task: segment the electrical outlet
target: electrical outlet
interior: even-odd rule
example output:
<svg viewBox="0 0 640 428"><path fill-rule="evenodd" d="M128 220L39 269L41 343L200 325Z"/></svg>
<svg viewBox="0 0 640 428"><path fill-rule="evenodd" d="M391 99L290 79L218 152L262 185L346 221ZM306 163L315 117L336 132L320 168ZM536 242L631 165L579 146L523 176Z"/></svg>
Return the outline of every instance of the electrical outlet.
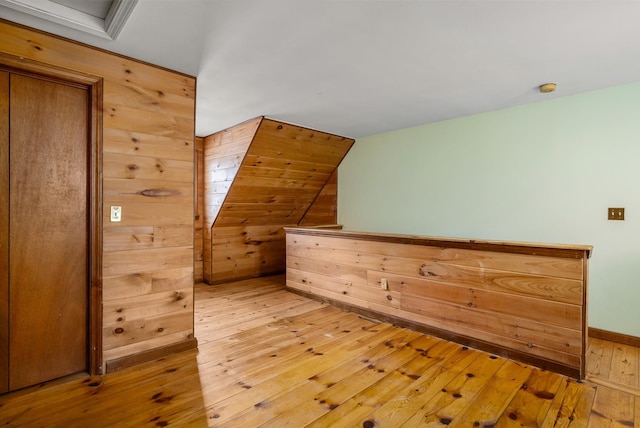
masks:
<svg viewBox="0 0 640 428"><path fill-rule="evenodd" d="M381 281L381 288L384 290L388 290L389 287L388 280L387 278L382 278Z"/></svg>
<svg viewBox="0 0 640 428"><path fill-rule="evenodd" d="M110 221L113 222L120 222L121 220L122 214L122 210L121 206L111 206L110 209Z"/></svg>
<svg viewBox="0 0 640 428"><path fill-rule="evenodd" d="M624 220L625 218L624 214L625 209L623 208L608 208L608 220Z"/></svg>

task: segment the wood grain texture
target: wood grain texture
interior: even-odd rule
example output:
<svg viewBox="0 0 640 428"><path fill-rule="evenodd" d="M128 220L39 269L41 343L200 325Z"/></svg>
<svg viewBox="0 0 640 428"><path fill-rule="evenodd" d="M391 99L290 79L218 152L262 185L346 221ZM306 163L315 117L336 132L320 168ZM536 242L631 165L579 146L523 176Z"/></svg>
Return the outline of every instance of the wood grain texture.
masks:
<svg viewBox="0 0 640 428"><path fill-rule="evenodd" d="M204 279L204 191L204 138L196 137L195 142L196 146L195 155L195 202L194 237L194 282L202 282Z"/></svg>
<svg viewBox="0 0 640 428"><path fill-rule="evenodd" d="M0 396L0 424L10 426L77 426L90 427L113 426L266 427L414 427L418 426L573 427L639 427L639 398L618 390L605 390L588 382L577 383L574 379L386 323L369 320L285 291L284 278L279 275L212 286L196 285L196 334L201 338L198 351L190 350L131 368L123 368L103 376L75 376Z"/></svg>
<svg viewBox="0 0 640 428"><path fill-rule="evenodd" d="M302 226L327 225L332 225L337 223L337 196L338 170L336 169L322 189L318 194L309 208L299 223Z"/></svg>
<svg viewBox="0 0 640 428"><path fill-rule="evenodd" d="M476 249L466 246L458 248L462 240L452 240L452 246L447 245L446 239L417 237L414 244L408 236L400 236L394 241L392 235L384 235L381 242L375 242L373 234L363 234L361 240L356 233L327 230L287 228L287 285L296 290L415 323L460 336L460 340L502 347L508 355L509 350L535 358L544 368L547 361L558 365L563 372L584 377L586 308L583 304L587 286L583 260L574 257L579 248L552 245L547 251L539 244L515 243L516 253L508 253L509 243L485 243ZM380 289L383 278L387 281L388 290ZM557 249L558 258L550 256ZM523 252L529 247L531 254Z"/></svg>
<svg viewBox="0 0 640 428"><path fill-rule="evenodd" d="M105 229L105 252L102 282L105 304L112 298L119 299L122 295L147 296L152 300L157 298L153 289L146 286L122 288L122 276L145 278L180 269L189 270L193 279L194 193L194 144L195 78L77 43L0 20L0 56L12 59L12 66L16 67L22 62L41 65L42 69L72 70L100 80L103 87L101 105L102 161L97 167L104 180L98 184L104 195L102 223ZM134 353L141 349L151 349L168 345L166 337L139 336L140 343L130 344L117 354L120 358L129 350ZM183 316L167 318L178 320L176 343L193 334L193 325L183 321L193 312L191 307L183 309ZM123 206L123 222L109 223L109 209L111 205ZM161 233L162 244L149 246L149 228L153 228L154 239ZM141 242L134 242L138 234L130 228L142 229Z"/></svg>
<svg viewBox="0 0 640 428"><path fill-rule="evenodd" d="M16 74L11 74L10 81L10 215L9 312L10 338L9 343L10 373L9 385L12 390L88 369L87 353L89 288L88 279L88 214L87 210L89 154L88 134L88 90ZM34 145L44 147L34 151Z"/></svg>
<svg viewBox="0 0 640 428"><path fill-rule="evenodd" d="M305 224L320 224L335 223L336 168L353 143L351 139L280 122L262 117L258 117L204 138L204 190L205 194L204 221L204 278L209 284L284 271L285 260L283 227L299 225L306 218Z"/></svg>
<svg viewBox="0 0 640 428"><path fill-rule="evenodd" d="M9 387L9 273L9 174L8 176L10 158L9 153L9 74L0 70L0 172L0 208L0 393L8 391Z"/></svg>

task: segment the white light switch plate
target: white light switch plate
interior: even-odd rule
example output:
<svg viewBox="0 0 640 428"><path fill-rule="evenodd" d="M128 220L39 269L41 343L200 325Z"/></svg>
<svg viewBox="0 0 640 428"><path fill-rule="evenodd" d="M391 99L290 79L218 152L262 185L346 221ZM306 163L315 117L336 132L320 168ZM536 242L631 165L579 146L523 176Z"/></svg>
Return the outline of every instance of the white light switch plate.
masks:
<svg viewBox="0 0 640 428"><path fill-rule="evenodd" d="M121 206L111 206L110 211L110 221L113 222L120 222L121 220L122 210Z"/></svg>

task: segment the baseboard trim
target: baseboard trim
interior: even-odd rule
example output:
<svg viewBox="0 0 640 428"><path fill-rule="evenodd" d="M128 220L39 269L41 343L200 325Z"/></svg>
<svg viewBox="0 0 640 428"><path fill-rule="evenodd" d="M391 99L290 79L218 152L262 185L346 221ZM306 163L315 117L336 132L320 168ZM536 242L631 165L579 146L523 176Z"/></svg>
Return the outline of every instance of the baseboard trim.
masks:
<svg viewBox="0 0 640 428"><path fill-rule="evenodd" d="M586 380L598 385L604 386L609 388L627 393L635 396L640 398L640 389L631 386L625 385L615 382L609 380L598 376L592 375L588 375Z"/></svg>
<svg viewBox="0 0 640 428"><path fill-rule="evenodd" d="M162 358L172 354L192 349L197 348L197 338L189 338L181 342L146 351L112 360L106 361L106 372L107 374L140 364Z"/></svg>
<svg viewBox="0 0 640 428"><path fill-rule="evenodd" d="M280 269L274 271L268 272L261 272L258 274L236 277L221 279L212 281L209 279L203 279L203 283L213 286L233 282L241 281L263 277L268 276L284 275L287 271Z"/></svg>
<svg viewBox="0 0 640 428"><path fill-rule="evenodd" d="M640 337L633 336L609 331L596 328L592 327L589 327L588 330L589 337L598 339L605 340L629 346L640 347Z"/></svg>

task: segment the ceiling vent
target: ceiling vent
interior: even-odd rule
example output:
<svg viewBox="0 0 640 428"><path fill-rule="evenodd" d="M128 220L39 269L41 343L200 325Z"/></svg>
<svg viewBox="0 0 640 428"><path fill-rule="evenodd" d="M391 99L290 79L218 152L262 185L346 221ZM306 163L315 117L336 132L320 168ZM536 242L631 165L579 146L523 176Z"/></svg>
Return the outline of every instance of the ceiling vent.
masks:
<svg viewBox="0 0 640 428"><path fill-rule="evenodd" d="M0 0L0 5L71 28L111 40L115 40L129 17L138 0L95 0L91 1L73 0Z"/></svg>

